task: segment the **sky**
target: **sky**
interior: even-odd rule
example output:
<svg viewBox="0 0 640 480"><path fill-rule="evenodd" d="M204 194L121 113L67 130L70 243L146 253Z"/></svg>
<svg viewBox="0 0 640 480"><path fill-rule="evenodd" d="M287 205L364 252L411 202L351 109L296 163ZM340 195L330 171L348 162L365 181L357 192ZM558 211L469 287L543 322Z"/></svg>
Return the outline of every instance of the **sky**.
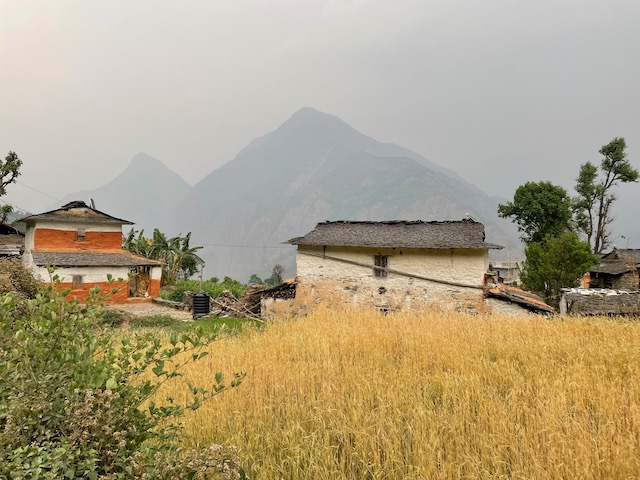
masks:
<svg viewBox="0 0 640 480"><path fill-rule="evenodd" d="M489 194L511 199L516 188L527 181L548 180L571 189L581 163L600 160L599 148L617 136L626 137L630 162L640 168L640 3L636 0L526 0L194 0L176 3L162 0L56 1L0 0L0 154L15 150L24 162L19 183L9 187L5 200L32 212L42 211L67 194L104 185L123 170L139 151L160 159L192 185L232 158L254 138L274 130L304 105L335 115L376 140L400 144L454 171ZM640 184L619 189L620 212L632 211L640 200Z"/></svg>

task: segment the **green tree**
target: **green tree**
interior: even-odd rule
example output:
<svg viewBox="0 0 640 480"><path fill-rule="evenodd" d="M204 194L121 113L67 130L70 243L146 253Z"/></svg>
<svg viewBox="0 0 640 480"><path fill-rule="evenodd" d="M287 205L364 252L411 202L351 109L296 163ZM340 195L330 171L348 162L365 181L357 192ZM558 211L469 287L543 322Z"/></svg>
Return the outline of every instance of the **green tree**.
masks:
<svg viewBox="0 0 640 480"><path fill-rule="evenodd" d="M127 236L123 238L123 248L133 253L147 258L164 262L162 282L163 285L173 285L177 279L186 279L195 274L200 266L204 264L204 260L195 253L204 247L201 246L194 247L190 246L191 232L184 237L180 235L170 238L155 228L151 239L144 237L144 229L139 232L132 229Z"/></svg>
<svg viewBox="0 0 640 480"><path fill-rule="evenodd" d="M596 258L592 255L588 243L582 241L573 233L565 233L557 237L549 235L539 242L532 242L525 249L526 259L521 279L527 288L542 294L550 305L557 306L561 289L567 287L573 287L578 285L581 277L596 262Z"/></svg>
<svg viewBox="0 0 640 480"><path fill-rule="evenodd" d="M599 153L603 156L599 168L591 162L587 162L581 165L575 188L578 195L574 202L574 207L578 229L586 235L588 244L592 247L593 253L602 253L611 243L610 233L611 235L610 225L613 220L611 208L616 199L611 189L620 183L637 182L639 174L637 169L633 168L627 158L625 138L617 137L600 149Z"/></svg>
<svg viewBox="0 0 640 480"><path fill-rule="evenodd" d="M22 166L22 162L16 153L10 150L4 161L0 160L0 197L6 195L6 187L10 184L15 182L20 173L20 167ZM13 210L13 206L5 204L0 207L0 223L6 222L8 216Z"/></svg>
<svg viewBox="0 0 640 480"><path fill-rule="evenodd" d="M284 272L285 274L285 267L280 264L275 264L273 267L271 276L264 280L264 284L268 286L273 286L278 285L282 283Z"/></svg>
<svg viewBox="0 0 640 480"><path fill-rule="evenodd" d="M521 239L527 244L541 241L548 235L557 236L571 229L572 214L570 198L565 189L545 180L541 182L527 182L516 190L513 201L498 206L498 215L503 218L510 217L522 234Z"/></svg>

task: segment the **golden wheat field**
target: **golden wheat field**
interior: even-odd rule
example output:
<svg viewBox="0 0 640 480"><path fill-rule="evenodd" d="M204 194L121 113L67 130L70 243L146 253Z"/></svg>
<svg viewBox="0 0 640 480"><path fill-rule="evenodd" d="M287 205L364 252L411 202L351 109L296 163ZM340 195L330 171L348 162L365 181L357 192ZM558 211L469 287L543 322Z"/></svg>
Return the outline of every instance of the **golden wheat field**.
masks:
<svg viewBox="0 0 640 480"><path fill-rule="evenodd" d="M263 330L216 341L209 356L189 368L184 377L160 392L180 399L186 392L186 380L206 387L217 370L229 375L236 371L248 372L241 387L221 395L187 416L183 434L186 443L235 445L250 479L438 479L461 478L576 479L599 478L640 478L640 323L613 319L517 319L436 312L420 315L395 314L386 316L369 311L324 311L299 319L274 322Z"/></svg>

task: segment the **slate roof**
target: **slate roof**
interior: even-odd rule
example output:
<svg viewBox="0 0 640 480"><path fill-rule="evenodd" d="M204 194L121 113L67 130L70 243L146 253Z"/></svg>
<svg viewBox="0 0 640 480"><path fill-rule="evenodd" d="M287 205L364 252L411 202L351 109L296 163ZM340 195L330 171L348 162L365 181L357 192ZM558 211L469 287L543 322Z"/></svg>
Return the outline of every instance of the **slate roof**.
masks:
<svg viewBox="0 0 640 480"><path fill-rule="evenodd" d="M637 264L640 263L640 249L615 249L602 257L603 261L604 260L611 258Z"/></svg>
<svg viewBox="0 0 640 480"><path fill-rule="evenodd" d="M110 267L121 266L160 266L164 263L156 260L152 260L125 252L98 253L90 252L32 252L33 259L35 264L41 266L73 267L90 266L106 266Z"/></svg>
<svg viewBox="0 0 640 480"><path fill-rule="evenodd" d="M620 249L614 248L612 251L602 256L601 261L602 262L590 268L590 273L602 273L612 275L620 275L634 270L637 265L640 264L640 249Z"/></svg>
<svg viewBox="0 0 640 480"><path fill-rule="evenodd" d="M103 212L93 209L81 201L75 201L69 203L58 209L25 217L16 222L30 222L36 220L94 223L106 223L122 225L133 225L133 222L111 216Z"/></svg>
<svg viewBox="0 0 640 480"><path fill-rule="evenodd" d="M301 237L291 239L285 242L294 245L335 246L402 248L419 248L442 249L460 248L471 249L500 249L504 247L485 242L484 224L465 219L460 221L383 221L379 222L367 221L329 221L317 224L314 230Z"/></svg>
<svg viewBox="0 0 640 480"><path fill-rule="evenodd" d="M615 261L611 262L603 262L597 265L591 267L590 273L602 273L612 275L621 275L628 272L632 271L633 269L632 265L630 265L622 261Z"/></svg>

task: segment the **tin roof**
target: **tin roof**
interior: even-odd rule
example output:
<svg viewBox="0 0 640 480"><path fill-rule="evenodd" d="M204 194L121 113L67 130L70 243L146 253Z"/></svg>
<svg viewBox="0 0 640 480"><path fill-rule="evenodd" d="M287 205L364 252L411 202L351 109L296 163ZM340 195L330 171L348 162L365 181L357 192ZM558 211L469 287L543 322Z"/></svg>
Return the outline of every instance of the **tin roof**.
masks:
<svg viewBox="0 0 640 480"><path fill-rule="evenodd" d="M32 252L33 259L35 264L41 266L73 267L90 266L160 266L164 264L163 262L149 259L126 252L97 253L93 252Z"/></svg>
<svg viewBox="0 0 640 480"><path fill-rule="evenodd" d="M287 243L294 245L336 246L371 247L449 249L454 248L477 249L501 249L501 246L485 242L484 224L467 219L459 221L434 221L430 222L418 221L329 221L317 224L314 230L301 237L290 239Z"/></svg>

